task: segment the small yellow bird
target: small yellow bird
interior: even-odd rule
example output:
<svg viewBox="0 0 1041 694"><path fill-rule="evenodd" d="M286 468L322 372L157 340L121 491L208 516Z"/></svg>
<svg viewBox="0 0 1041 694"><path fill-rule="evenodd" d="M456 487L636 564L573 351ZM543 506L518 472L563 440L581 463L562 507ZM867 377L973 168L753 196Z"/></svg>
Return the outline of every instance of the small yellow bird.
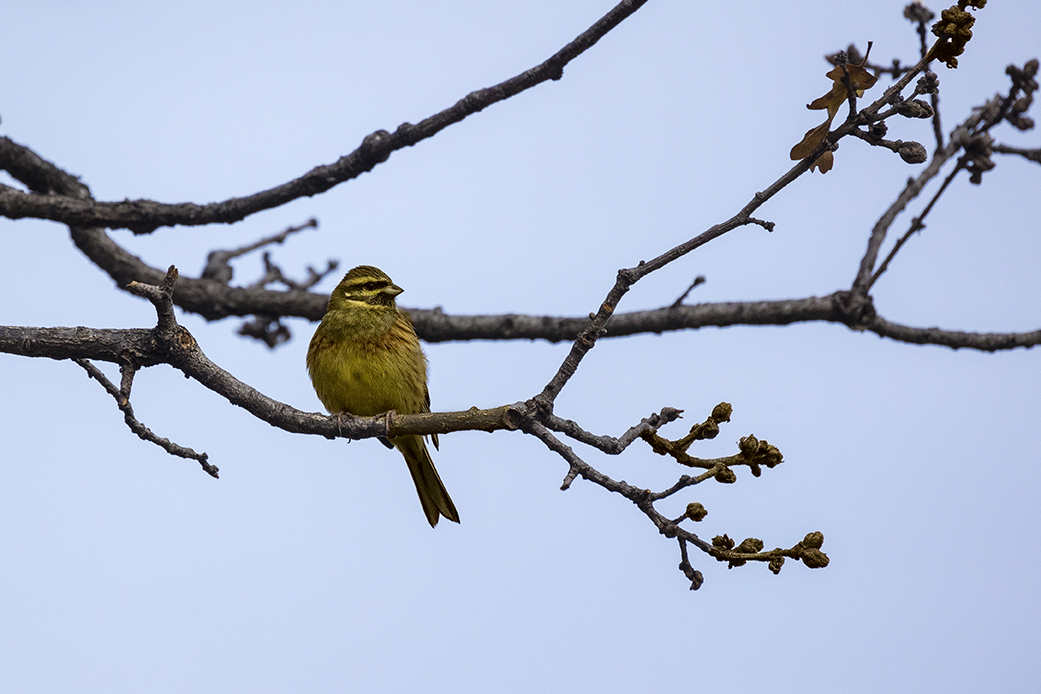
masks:
<svg viewBox="0 0 1041 694"><path fill-rule="evenodd" d="M410 319L406 313L398 310L394 298L403 292L383 271L371 266L359 266L349 271L331 294L327 310L310 343L306 361L312 384L320 400L330 413L348 413L359 416L372 416L390 411L401 414L430 413L430 402L427 384L427 362ZM405 458L428 522L434 528L441 516L459 523L458 513L435 468L423 437L410 435L395 437L384 443L398 448ZM436 448L439 441L436 434L431 437Z"/></svg>

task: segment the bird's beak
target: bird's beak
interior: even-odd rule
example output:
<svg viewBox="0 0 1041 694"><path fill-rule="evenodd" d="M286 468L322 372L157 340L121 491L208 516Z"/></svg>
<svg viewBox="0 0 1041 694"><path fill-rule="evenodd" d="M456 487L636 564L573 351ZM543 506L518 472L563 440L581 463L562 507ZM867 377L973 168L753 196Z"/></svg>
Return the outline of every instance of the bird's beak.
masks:
<svg viewBox="0 0 1041 694"><path fill-rule="evenodd" d="M402 293L404 290L400 287L395 284L390 284L388 287L384 288L383 292L395 297Z"/></svg>

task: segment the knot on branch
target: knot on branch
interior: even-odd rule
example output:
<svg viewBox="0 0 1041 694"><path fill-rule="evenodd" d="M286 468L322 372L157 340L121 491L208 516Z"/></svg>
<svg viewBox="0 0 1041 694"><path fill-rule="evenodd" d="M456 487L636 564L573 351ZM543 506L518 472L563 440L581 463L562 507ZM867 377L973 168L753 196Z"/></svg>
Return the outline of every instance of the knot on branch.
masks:
<svg viewBox="0 0 1041 694"><path fill-rule="evenodd" d="M531 412L534 406L531 401L518 403L508 406L503 416L504 423L508 429L513 430L521 429L526 420L531 418Z"/></svg>
<svg viewBox="0 0 1041 694"><path fill-rule="evenodd" d="M544 70L550 80L557 81L563 77L564 69L568 61L560 56L559 52L536 69Z"/></svg>
<svg viewBox="0 0 1041 694"><path fill-rule="evenodd" d="M841 291L834 294L832 304L842 322L852 329L860 331L866 330L875 320L877 315L872 298L864 292Z"/></svg>
<svg viewBox="0 0 1041 694"><path fill-rule="evenodd" d="M542 393L523 403L525 407L522 413L525 419L532 419L544 423L547 419L553 415L554 403Z"/></svg>
<svg viewBox="0 0 1041 694"><path fill-rule="evenodd" d="M387 160L391 153L390 143L391 141L391 135L385 130L378 130L365 137L358 151L364 158L374 166Z"/></svg>
<svg viewBox="0 0 1041 694"><path fill-rule="evenodd" d="M640 274L636 269L630 268L623 268L618 271L617 276L617 281L627 289L640 279ZM640 266L644 265L644 261L640 261Z"/></svg>
<svg viewBox="0 0 1041 694"><path fill-rule="evenodd" d="M417 137L416 128L414 125L408 122L403 122L396 129L394 134L396 138L402 139L412 145L419 141L419 137Z"/></svg>

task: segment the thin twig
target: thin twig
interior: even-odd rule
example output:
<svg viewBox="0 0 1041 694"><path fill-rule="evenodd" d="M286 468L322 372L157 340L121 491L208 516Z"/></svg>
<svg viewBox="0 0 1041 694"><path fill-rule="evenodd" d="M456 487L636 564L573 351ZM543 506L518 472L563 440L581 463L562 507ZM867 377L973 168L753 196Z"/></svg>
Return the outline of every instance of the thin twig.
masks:
<svg viewBox="0 0 1041 694"><path fill-rule="evenodd" d="M664 490L650 494L648 498L652 502L667 498L682 490L699 484L715 477L716 473L714 469L693 477L687 475L683 475L670 487Z"/></svg>
<svg viewBox="0 0 1041 694"><path fill-rule="evenodd" d="M912 219L908 229L898 240L865 287L866 292L870 289L886 271L889 265L896 255L911 236L925 228L924 220L955 177L965 167L960 161L944 180L939 188L923 210L921 214Z"/></svg>
<svg viewBox="0 0 1041 694"><path fill-rule="evenodd" d="M992 151L998 153L1016 155L1021 156L1030 161L1041 164L1041 148L1029 149L1020 148L999 144L992 146Z"/></svg>
<svg viewBox="0 0 1041 694"><path fill-rule="evenodd" d="M213 250L208 254L206 266L200 276L206 279L214 279L227 283L231 281L233 274L230 264L231 260L268 245L277 244L282 244L290 235L309 228L317 228L318 224L316 218L311 218L306 222L297 226L288 227L280 233L269 236L247 245L236 249Z"/></svg>
<svg viewBox="0 0 1041 694"><path fill-rule="evenodd" d="M697 590L703 585L704 579L703 574L692 567L689 561L685 538L679 535L677 538L679 544L681 556L681 561L678 567L691 582L690 590Z"/></svg>
<svg viewBox="0 0 1041 694"><path fill-rule="evenodd" d="M208 463L208 455L204 453L198 453L190 448L179 445L167 439L158 436L136 418L129 400L124 394L123 388L118 388L95 366L85 359L78 358L73 360L87 372L88 376L99 382L102 386L116 401L118 408L124 415L125 422L132 432L143 440L156 444L168 453L183 458L196 460L205 472L215 478L219 478L219 469L215 466ZM123 386L129 391L127 374L133 370L124 370Z"/></svg>
<svg viewBox="0 0 1041 694"><path fill-rule="evenodd" d="M670 307L675 308L681 306L694 288L706 282L707 281L704 275L698 275L690 285L676 300Z"/></svg>
<svg viewBox="0 0 1041 694"><path fill-rule="evenodd" d="M969 138L970 134L989 112L1002 101L1002 97L997 96L978 109L960 125L956 129L951 139L944 148L934 153L931 160L918 176L910 179L894 201L881 216L872 229L867 246L851 288L855 292L862 291L870 284L879 252L886 235L896 218L914 198L918 196L929 181L939 174L944 164L960 150L963 139Z"/></svg>
<svg viewBox="0 0 1041 694"><path fill-rule="evenodd" d="M576 440L596 448L608 454L615 455L619 454L644 433L655 431L662 426L679 418L682 411L667 406L659 413L653 414L628 430L619 437L601 436L593 434L585 430L572 420L562 418L552 415L545 417L544 423L548 429L562 433Z"/></svg>
<svg viewBox="0 0 1041 694"><path fill-rule="evenodd" d="M925 6L918 3L912 3L905 8L905 17L916 24L916 29L919 39L920 58L924 59L928 54L930 47L927 35L927 24L935 18L935 14ZM931 91L930 97L933 114L931 118L937 152L944 148L944 137L941 122L939 103L939 94L935 91Z"/></svg>

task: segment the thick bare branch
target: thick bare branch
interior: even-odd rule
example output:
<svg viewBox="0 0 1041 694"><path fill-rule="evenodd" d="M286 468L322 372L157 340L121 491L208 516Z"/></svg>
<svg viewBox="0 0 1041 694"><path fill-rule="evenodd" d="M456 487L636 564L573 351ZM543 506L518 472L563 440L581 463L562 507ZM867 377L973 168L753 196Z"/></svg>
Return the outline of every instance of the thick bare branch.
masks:
<svg viewBox="0 0 1041 694"><path fill-rule="evenodd" d="M380 130L368 135L357 149L331 164L318 166L297 179L258 193L217 203L201 204L191 203L169 204L146 200L115 202L93 201L84 185L75 195L70 193L63 181L51 181L44 171L57 168L42 161L31 163L8 138L0 138L0 166L30 187L33 193L25 193L9 187L0 188L0 214L12 219L29 218L47 219L76 227L127 228L135 233L149 233L159 228L176 225L191 226L235 222L261 211L278 207L299 198L317 195L373 169L396 151L416 144L490 106L547 81L560 79L567 64L593 46L610 31L645 4L648 0L623 0L602 18L544 62L494 86L472 92L448 108L415 124L403 123L392 133Z"/></svg>
<svg viewBox="0 0 1041 694"><path fill-rule="evenodd" d="M599 338L727 325L780 325L815 320L838 322L860 329L871 329L862 318L849 312L851 305L869 305L870 301L847 302L841 292L829 296L777 301L704 304L616 314L614 306L630 285L615 285L597 318L595 328L588 318L519 315L453 316L438 310L410 309L418 332L423 339L431 342L480 339L544 339L550 341L571 341L586 329L587 345ZM318 321L325 311L327 296L299 290L273 291L258 287L232 287L217 279L181 278L175 298L177 305L211 320L232 316L303 317ZM1001 121L995 114L1010 110L1007 96L1003 101L993 100L956 130L954 138L908 186L875 225L853 289L865 290L871 283L879 249L892 222L958 148L985 114L990 123ZM71 228L73 242L123 288L135 281L147 284L159 284L165 275L117 245L102 228L75 228ZM807 161L803 161L750 201L735 217L649 261L619 274L634 281L716 237L744 224L755 223L770 229L770 223L752 218L751 213L807 169ZM0 139L0 159L35 188L59 190L66 196L88 195L82 183L19 145ZM994 349L994 345L1030 346L1037 343L1031 333L979 336L966 332L910 328L885 335L897 340L897 335L934 336L946 346ZM892 88L862 114L881 107L897 93ZM582 358L573 350L567 368L558 374L566 383L565 373ZM589 348L575 344L583 353Z"/></svg>
<svg viewBox="0 0 1041 694"><path fill-rule="evenodd" d="M391 421L381 418L334 417L304 412L266 396L233 376L207 358L192 335L178 324L165 337L158 329L100 329L81 327L34 327L0 326L0 352L30 357L78 360L93 360L140 367L168 364L267 423L292 433L316 434L331 438L341 437L354 439L409 434L427 434L469 430L491 431L517 428L515 420L511 418L511 405L481 411L473 407L468 411L394 416Z"/></svg>

